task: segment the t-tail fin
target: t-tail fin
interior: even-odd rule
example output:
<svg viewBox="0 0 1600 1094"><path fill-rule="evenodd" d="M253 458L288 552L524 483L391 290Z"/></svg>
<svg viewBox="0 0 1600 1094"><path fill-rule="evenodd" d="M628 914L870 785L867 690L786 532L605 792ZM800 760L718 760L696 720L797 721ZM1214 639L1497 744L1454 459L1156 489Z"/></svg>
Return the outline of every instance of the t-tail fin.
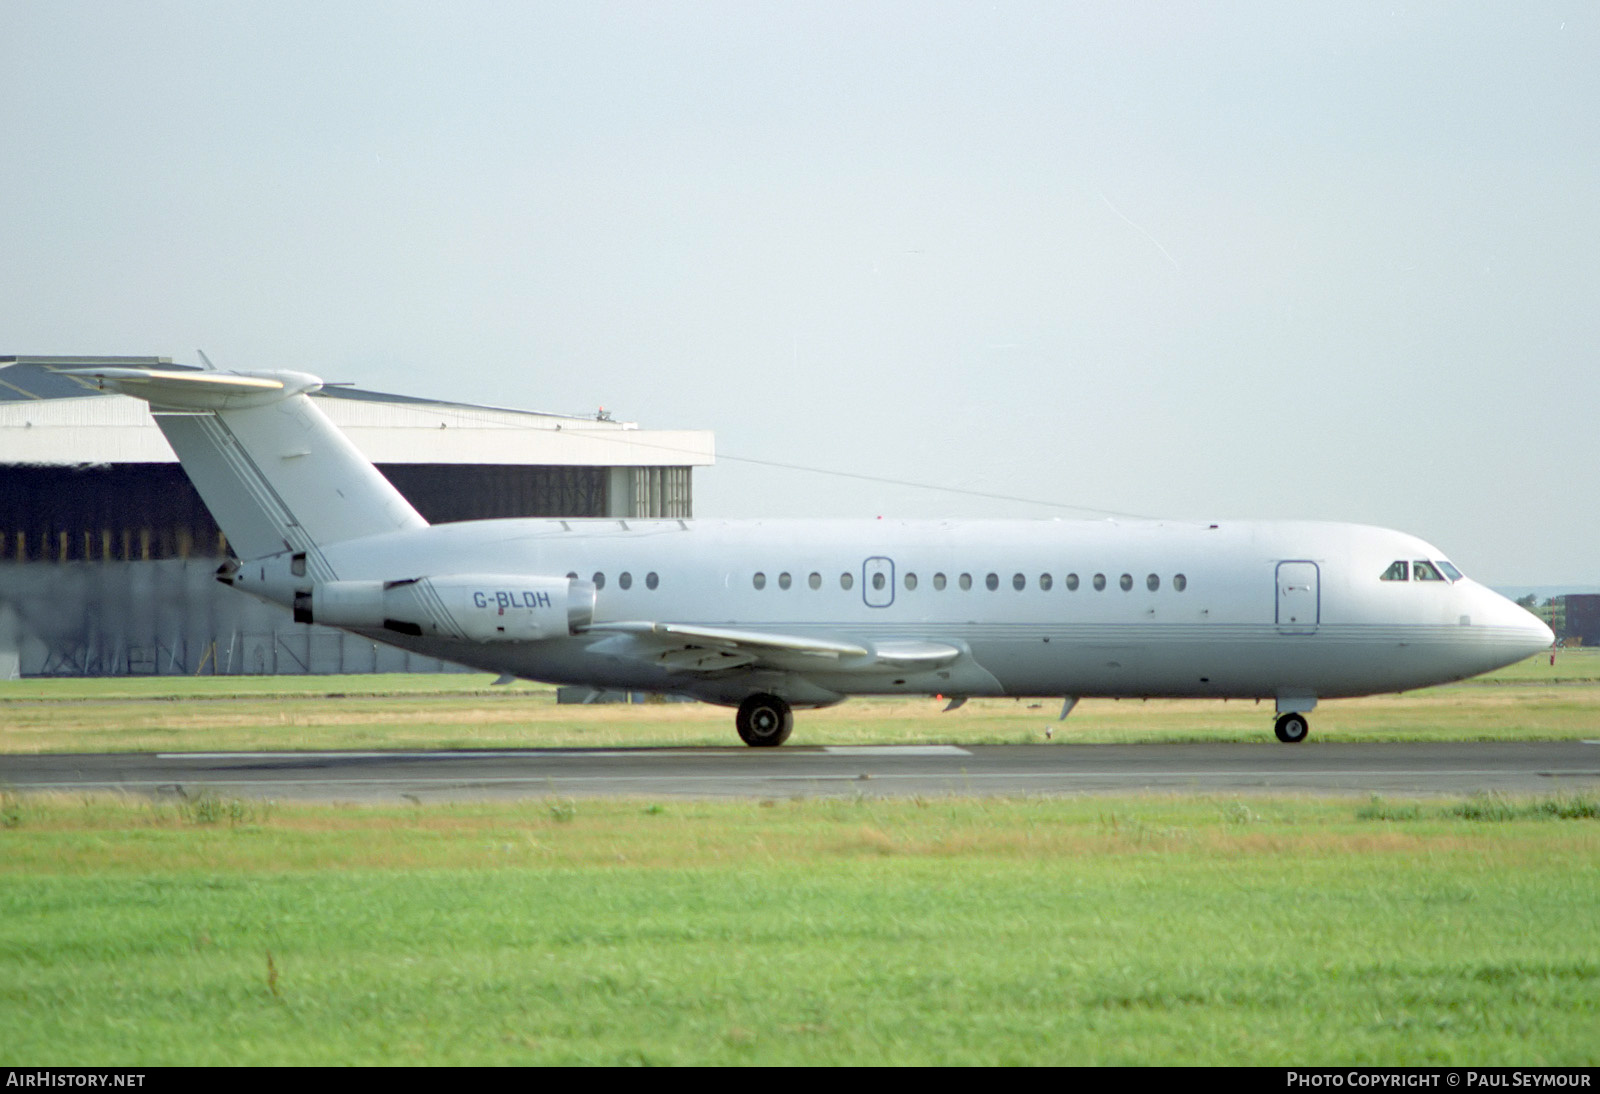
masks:
<svg viewBox="0 0 1600 1094"><path fill-rule="evenodd" d="M240 559L250 559L287 550L320 556L318 546L376 534L426 527L427 522L307 396L321 387L319 378L298 372L196 372L116 368L59 369L105 388L144 399L199 494Z"/></svg>

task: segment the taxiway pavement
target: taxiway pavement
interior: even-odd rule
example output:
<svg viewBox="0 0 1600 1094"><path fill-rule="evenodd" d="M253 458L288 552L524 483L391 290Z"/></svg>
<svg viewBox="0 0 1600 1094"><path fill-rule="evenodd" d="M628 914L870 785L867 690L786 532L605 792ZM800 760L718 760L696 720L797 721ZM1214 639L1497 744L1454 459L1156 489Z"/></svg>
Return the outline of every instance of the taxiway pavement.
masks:
<svg viewBox="0 0 1600 1094"><path fill-rule="evenodd" d="M723 748L543 749L513 751L49 754L0 756L0 786L13 791L115 791L154 796L190 796L205 789L245 798L367 802L436 801L548 796L745 797L1125 794L1129 793L1431 795L1576 793L1600 790L1599 741L1349 744L1194 744Z"/></svg>

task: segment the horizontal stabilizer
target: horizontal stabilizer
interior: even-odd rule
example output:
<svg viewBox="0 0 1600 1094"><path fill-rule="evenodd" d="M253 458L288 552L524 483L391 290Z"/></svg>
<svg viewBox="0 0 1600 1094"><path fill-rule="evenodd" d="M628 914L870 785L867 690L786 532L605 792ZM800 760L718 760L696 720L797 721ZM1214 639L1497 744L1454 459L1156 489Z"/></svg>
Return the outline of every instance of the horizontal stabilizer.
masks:
<svg viewBox="0 0 1600 1094"><path fill-rule="evenodd" d="M143 399L159 409L223 410L258 406L280 401L296 394L315 392L323 385L319 378L304 373L292 372L252 373L155 370L119 367L55 369L57 373L74 377L95 387Z"/></svg>
<svg viewBox="0 0 1600 1094"><path fill-rule="evenodd" d="M323 386L319 378L302 372L206 372L106 367L56 370L94 387L143 399L151 404L154 419L238 557L248 559L289 551L306 553L311 579L325 581L336 579L320 549L324 544L428 526L424 519L339 429L332 424L308 395Z"/></svg>

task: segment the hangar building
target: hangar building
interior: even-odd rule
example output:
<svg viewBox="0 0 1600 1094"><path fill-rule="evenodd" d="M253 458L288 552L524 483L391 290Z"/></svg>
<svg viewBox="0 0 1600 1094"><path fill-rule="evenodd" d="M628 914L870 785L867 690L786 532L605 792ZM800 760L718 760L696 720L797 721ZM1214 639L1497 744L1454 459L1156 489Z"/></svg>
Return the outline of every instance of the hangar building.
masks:
<svg viewBox="0 0 1600 1094"><path fill-rule="evenodd" d="M435 671L451 667L325 628L294 624L287 613L222 586L212 578L228 546L141 400L101 392L50 367L120 366L183 369L165 357L0 357L0 678L28 675L222 674ZM494 517L691 517L693 468L714 462L710 431L640 429L635 423L430 400L340 386L316 394L320 406L430 523Z"/></svg>
<svg viewBox="0 0 1600 1094"><path fill-rule="evenodd" d="M1565 610L1565 620L1562 636L1569 644L1587 647L1600 646L1600 594L1568 594L1563 598Z"/></svg>

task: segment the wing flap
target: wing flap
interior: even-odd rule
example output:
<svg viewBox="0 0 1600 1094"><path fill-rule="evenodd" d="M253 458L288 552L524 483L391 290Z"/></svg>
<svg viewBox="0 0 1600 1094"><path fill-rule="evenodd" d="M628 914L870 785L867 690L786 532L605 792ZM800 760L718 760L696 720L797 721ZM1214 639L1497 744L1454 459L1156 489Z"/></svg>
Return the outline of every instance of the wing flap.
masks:
<svg viewBox="0 0 1600 1094"><path fill-rule="evenodd" d="M943 667L959 659L962 652L959 648L945 643L926 641L894 641L874 644L873 651L877 663L886 667L893 667L911 670L925 670Z"/></svg>
<svg viewBox="0 0 1600 1094"><path fill-rule="evenodd" d="M944 643L912 640L892 641L869 645L824 638L693 624L636 621L595 624L586 629L590 633L611 633L629 641L616 651L644 659L672 671L709 672L752 666L790 671L815 671L865 673L930 670L950 664L961 657L961 649Z"/></svg>
<svg viewBox="0 0 1600 1094"><path fill-rule="evenodd" d="M699 625L650 622L595 623L588 628L589 632L601 631L677 640L692 645L837 658L867 656L870 652L867 648L853 643L731 628L710 627Z"/></svg>

